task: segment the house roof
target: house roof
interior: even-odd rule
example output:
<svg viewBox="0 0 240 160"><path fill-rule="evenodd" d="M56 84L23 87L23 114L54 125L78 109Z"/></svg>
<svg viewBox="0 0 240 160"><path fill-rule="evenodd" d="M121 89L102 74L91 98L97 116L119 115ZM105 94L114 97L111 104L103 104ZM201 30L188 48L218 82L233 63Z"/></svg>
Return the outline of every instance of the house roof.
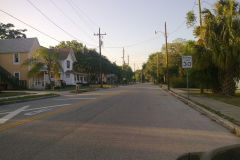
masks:
<svg viewBox="0 0 240 160"><path fill-rule="evenodd" d="M76 58L72 49L73 48L61 48L57 49L49 49L50 52L54 51L54 50L58 52L59 54L59 60L65 60L69 55L69 53L72 57L74 62L75 60L76 62Z"/></svg>
<svg viewBox="0 0 240 160"><path fill-rule="evenodd" d="M59 59L61 60L65 60L68 56L70 52L72 49L70 48L60 48L62 49L57 49L59 53Z"/></svg>
<svg viewBox="0 0 240 160"><path fill-rule="evenodd" d="M21 53L30 52L33 46L37 41L38 44L38 42L37 38L17 38L15 39L6 39L2 40L1 38L0 43L0 53Z"/></svg>

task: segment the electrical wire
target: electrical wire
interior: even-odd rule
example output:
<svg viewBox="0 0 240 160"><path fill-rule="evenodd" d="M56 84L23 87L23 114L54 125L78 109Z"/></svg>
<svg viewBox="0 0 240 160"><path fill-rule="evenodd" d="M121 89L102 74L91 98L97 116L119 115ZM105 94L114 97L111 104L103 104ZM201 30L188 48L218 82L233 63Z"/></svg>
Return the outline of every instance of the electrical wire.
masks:
<svg viewBox="0 0 240 160"><path fill-rule="evenodd" d="M134 46L139 45L143 43L149 42L154 40L158 38L156 37L152 38L149 38L145 40L132 44L121 46L107 46L103 48L129 48Z"/></svg>
<svg viewBox="0 0 240 160"><path fill-rule="evenodd" d="M83 31L83 33L94 41L95 44L96 42L96 40L84 31L84 29L78 24L70 17L60 8L59 8L53 0L50 0L50 1L56 9L62 13L62 15L64 15L71 23L79 28Z"/></svg>
<svg viewBox="0 0 240 160"><path fill-rule="evenodd" d="M71 37L81 42L82 42L84 41L80 40L76 37L71 34L62 28L58 25L51 19L45 14L34 4L29 0L25 0L34 8L44 17L50 22L66 34L70 37ZM91 44L90 44L86 42L83 42L86 44L90 46L96 46Z"/></svg>
<svg viewBox="0 0 240 160"><path fill-rule="evenodd" d="M85 15L85 16L89 21L90 22L95 26L99 26L98 27L100 26L90 17L76 4L75 5L74 1L70 0L78 9L81 13Z"/></svg>
<svg viewBox="0 0 240 160"><path fill-rule="evenodd" d="M58 40L51 36L46 33L44 33L44 32L40 30L25 22L14 16L7 12L0 9L0 11L9 16L16 20L29 27L42 34L49 38L54 40L58 42L62 42Z"/></svg>
<svg viewBox="0 0 240 160"><path fill-rule="evenodd" d="M83 15L82 17L79 12L78 11L78 10L82 11L81 10L78 6L79 5L74 4L72 1L68 0L66 0L66 1L72 9L76 14L80 20L84 20L85 22L85 24L87 24L86 20ZM92 26L87 27L89 28L90 27L94 33L95 29L93 28L92 27Z"/></svg>
<svg viewBox="0 0 240 160"><path fill-rule="evenodd" d="M206 1L201 2L205 4L206 4L211 7L215 6L213 5L215 4L212 4Z"/></svg>

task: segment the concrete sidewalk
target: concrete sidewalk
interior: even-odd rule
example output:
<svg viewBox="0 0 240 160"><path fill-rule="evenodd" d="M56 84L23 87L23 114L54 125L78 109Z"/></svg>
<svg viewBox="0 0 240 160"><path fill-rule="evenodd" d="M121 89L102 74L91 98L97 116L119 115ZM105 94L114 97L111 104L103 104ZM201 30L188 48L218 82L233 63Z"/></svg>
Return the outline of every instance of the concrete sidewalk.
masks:
<svg viewBox="0 0 240 160"><path fill-rule="evenodd" d="M190 94L190 100L211 108L212 109L221 113L235 120L238 125L240 125L240 107L229 104L219 101L207 97L194 95ZM187 98L187 92L179 89L171 88L171 90L179 95L183 96L183 97Z"/></svg>

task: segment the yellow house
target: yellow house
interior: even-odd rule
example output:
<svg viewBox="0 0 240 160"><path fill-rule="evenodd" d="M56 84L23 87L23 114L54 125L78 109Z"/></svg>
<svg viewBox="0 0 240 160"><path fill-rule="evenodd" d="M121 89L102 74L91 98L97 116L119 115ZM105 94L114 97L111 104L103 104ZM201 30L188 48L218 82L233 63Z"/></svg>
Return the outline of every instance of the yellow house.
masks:
<svg viewBox="0 0 240 160"><path fill-rule="evenodd" d="M30 88L31 83L31 79L27 76L29 70L29 66L24 66L22 65L24 61L28 59L35 50L40 47L39 43L37 38L19 38L15 39L10 39L0 40L0 74L2 74L8 72L12 75L17 79L20 80L24 80L26 83L28 88ZM3 80L4 77L2 76L0 81Z"/></svg>

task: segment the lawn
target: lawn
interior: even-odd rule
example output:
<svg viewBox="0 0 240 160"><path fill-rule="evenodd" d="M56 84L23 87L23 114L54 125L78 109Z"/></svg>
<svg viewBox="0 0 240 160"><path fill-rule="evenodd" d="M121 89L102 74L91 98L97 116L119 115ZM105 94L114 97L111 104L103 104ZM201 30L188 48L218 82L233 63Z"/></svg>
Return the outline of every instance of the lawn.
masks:
<svg viewBox="0 0 240 160"><path fill-rule="evenodd" d="M27 95L32 94L34 93L20 92L0 92L0 96L1 98L5 97L9 97L23 95Z"/></svg>
<svg viewBox="0 0 240 160"><path fill-rule="evenodd" d="M7 102L11 101L22 100L36 98L40 97L53 96L57 95L58 94L49 93L47 94L33 95L28 95L21 97L14 97L10 98L0 99L0 103L3 102Z"/></svg>
<svg viewBox="0 0 240 160"><path fill-rule="evenodd" d="M189 93L193 95L201 96L205 96L209 98L215 99L216 100L221 101L225 103L230 104L237 106L239 106L240 108L240 90L237 90L235 95L233 96L226 96L213 93L209 90L205 90L204 93L205 94L200 94L200 90L190 90Z"/></svg>

